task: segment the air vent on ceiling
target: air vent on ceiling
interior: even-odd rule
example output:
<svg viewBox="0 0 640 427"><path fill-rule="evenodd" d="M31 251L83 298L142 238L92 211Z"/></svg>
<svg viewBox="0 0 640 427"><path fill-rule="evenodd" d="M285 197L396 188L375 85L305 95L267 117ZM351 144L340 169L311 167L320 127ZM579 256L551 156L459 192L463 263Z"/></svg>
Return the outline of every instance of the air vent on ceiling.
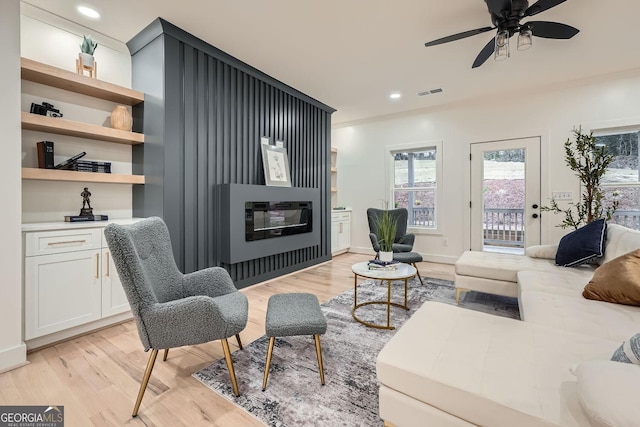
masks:
<svg viewBox="0 0 640 427"><path fill-rule="evenodd" d="M432 94L444 92L442 88L437 88L435 89L427 90L420 92L417 93L417 96L424 96Z"/></svg>

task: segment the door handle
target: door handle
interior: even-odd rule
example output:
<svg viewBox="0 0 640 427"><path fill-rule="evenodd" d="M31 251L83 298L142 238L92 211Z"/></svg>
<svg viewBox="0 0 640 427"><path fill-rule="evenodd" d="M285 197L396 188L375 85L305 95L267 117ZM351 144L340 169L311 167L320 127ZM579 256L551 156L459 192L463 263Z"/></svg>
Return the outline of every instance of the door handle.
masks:
<svg viewBox="0 0 640 427"><path fill-rule="evenodd" d="M110 264L109 257L109 253L108 250L105 254L106 260L105 264L106 268L106 277L109 277L110 275Z"/></svg>
<svg viewBox="0 0 640 427"><path fill-rule="evenodd" d="M535 214L532 214L532 218L536 219L536 217L537 219L539 215L537 213L533 213Z"/></svg>
<svg viewBox="0 0 640 427"><path fill-rule="evenodd" d="M539 207L538 204L533 204L532 207L533 209L537 209Z"/></svg>
<svg viewBox="0 0 640 427"><path fill-rule="evenodd" d="M98 253L96 253L96 271L95 278L97 279L99 278L99 274L100 260L99 261L100 254Z"/></svg>

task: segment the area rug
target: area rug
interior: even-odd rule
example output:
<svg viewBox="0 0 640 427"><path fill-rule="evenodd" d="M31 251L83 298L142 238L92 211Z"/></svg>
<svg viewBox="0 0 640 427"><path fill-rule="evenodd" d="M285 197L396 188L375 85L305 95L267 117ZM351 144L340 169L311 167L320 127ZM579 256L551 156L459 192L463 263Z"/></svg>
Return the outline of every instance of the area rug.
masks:
<svg viewBox="0 0 640 427"><path fill-rule="evenodd" d="M321 337L326 386L321 386L313 338L306 336L276 338L266 392L261 391L268 341L265 335L232 355L241 396L237 397L233 394L226 364L224 358L192 375L205 385L241 407L269 426L279 427L308 426L383 426L378 414L378 387L375 368L375 357L396 331L369 328L352 319L353 288L322 304L328 325L326 334ZM426 278L424 286L416 279L410 281L408 295L410 311L392 307L391 324L399 328L426 300L455 304L455 289L451 281ZM463 296L460 307L507 317L519 319L517 299L470 292ZM386 300L387 287L369 280L358 285L358 301ZM386 323L386 306L369 305L358 309L357 313L361 319L381 324ZM403 303L403 283L397 281L393 286L392 301Z"/></svg>

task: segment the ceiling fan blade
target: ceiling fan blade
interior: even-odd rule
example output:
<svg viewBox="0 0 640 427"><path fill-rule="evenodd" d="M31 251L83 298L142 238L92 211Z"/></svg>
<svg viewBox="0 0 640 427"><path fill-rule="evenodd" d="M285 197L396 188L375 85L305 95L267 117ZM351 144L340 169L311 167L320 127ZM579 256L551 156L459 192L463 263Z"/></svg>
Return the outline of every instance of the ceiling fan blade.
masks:
<svg viewBox="0 0 640 427"><path fill-rule="evenodd" d="M484 48L480 52L473 63L472 68L476 68L482 65L494 53L495 47L495 40L493 37Z"/></svg>
<svg viewBox="0 0 640 427"><path fill-rule="evenodd" d="M485 0L487 4L489 11L493 14L499 17L505 17L505 15L501 12L506 11L512 11L512 0Z"/></svg>
<svg viewBox="0 0 640 427"><path fill-rule="evenodd" d="M486 32L495 29L495 27L485 27L463 32L445 37L425 43L426 47L437 45L457 40L461 39Z"/></svg>
<svg viewBox="0 0 640 427"><path fill-rule="evenodd" d="M534 36L553 39L569 39L576 35L579 31L578 29L568 25L560 23L544 21L529 21L528 23L524 24L530 27Z"/></svg>
<svg viewBox="0 0 640 427"><path fill-rule="evenodd" d="M524 12L524 17L531 16L535 15L558 5L566 1L567 0L540 0L535 3L526 9L525 14Z"/></svg>

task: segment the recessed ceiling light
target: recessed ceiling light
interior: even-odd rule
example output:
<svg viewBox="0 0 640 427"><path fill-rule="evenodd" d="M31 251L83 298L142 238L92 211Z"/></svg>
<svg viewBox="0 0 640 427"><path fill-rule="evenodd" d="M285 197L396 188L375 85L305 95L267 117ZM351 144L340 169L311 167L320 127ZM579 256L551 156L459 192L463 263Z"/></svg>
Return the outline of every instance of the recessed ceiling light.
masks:
<svg viewBox="0 0 640 427"><path fill-rule="evenodd" d="M390 96L391 99L399 99L401 96L402 95L398 92L393 92L395 93L391 93Z"/></svg>
<svg viewBox="0 0 640 427"><path fill-rule="evenodd" d="M101 15L95 10L89 7L83 6L77 6L77 10L83 15L93 19L99 19Z"/></svg>

